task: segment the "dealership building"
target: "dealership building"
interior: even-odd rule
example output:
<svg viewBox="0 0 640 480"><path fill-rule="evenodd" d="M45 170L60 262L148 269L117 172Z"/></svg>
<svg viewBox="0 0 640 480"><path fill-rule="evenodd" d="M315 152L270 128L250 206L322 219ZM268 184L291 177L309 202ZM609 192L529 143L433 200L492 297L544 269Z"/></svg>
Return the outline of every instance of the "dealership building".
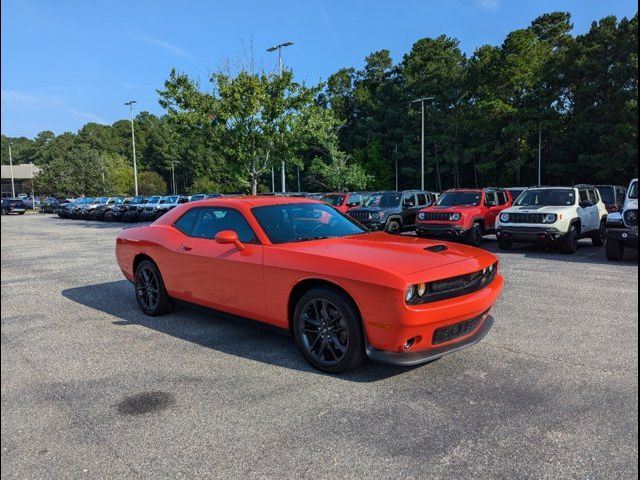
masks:
<svg viewBox="0 0 640 480"><path fill-rule="evenodd" d="M12 196L12 177L15 190L15 195L22 193L31 194L31 179L40 172L40 168L32 164L17 164L15 165L1 165L1 191L3 197Z"/></svg>

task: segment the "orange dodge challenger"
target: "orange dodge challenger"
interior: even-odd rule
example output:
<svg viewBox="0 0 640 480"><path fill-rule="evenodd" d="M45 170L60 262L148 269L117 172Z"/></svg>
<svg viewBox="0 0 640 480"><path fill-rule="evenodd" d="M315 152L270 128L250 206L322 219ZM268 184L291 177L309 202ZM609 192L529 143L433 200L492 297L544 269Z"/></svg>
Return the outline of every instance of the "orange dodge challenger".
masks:
<svg viewBox="0 0 640 480"><path fill-rule="evenodd" d="M498 258L486 251L462 245L368 231L354 220L322 202L301 198L267 197L242 197L205 200L177 206L150 225L124 229L117 238L116 255L119 266L127 279L134 283L138 305L145 314L155 316L168 312L178 300L253 319L290 330L304 357L316 368L331 373L340 373L356 366L367 358L388 364L413 365L429 361L479 342L494 324L489 312L503 288L503 279L498 270Z"/></svg>

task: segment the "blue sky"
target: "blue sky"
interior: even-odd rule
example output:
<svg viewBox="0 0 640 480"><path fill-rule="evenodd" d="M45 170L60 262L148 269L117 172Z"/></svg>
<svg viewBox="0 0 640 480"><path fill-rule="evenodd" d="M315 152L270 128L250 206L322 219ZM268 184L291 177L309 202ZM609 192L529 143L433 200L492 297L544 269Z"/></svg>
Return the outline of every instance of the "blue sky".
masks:
<svg viewBox="0 0 640 480"><path fill-rule="evenodd" d="M191 75L206 86L209 73L229 64L234 65L253 56L257 65L269 70L276 68L277 56L265 52L266 48L279 41L292 41L296 44L284 51L284 62L294 70L298 79L314 84L344 66L361 66L366 54L387 47L397 63L419 38L445 34L459 39L463 50L469 54L482 44L500 44L509 31L525 27L540 14L556 10L571 11L576 33L585 32L592 21L607 15L632 16L637 12L637 2L629 0L467 0L377 1L373 0L209 1L159 1L3 0L1 4L1 36L2 134L32 136L41 130L75 131L88 121L111 123L129 115L122 102L132 99L138 100L137 109L161 114L156 92L162 85L172 67Z"/></svg>

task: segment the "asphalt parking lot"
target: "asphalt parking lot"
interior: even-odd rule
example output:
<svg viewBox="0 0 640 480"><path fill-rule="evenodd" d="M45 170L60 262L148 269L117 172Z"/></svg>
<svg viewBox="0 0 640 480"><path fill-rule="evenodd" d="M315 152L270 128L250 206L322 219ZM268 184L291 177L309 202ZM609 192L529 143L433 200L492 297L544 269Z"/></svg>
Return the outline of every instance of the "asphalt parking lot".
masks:
<svg viewBox="0 0 640 480"><path fill-rule="evenodd" d="M574 257L524 246L500 255L507 288L493 311L497 325L480 345L417 368L397 368L370 363L351 374L333 377L312 370L297 352L292 339L248 322L238 322L183 307L161 318L147 318L138 311L131 285L124 280L114 261L114 239L122 225L59 219L48 214L1 218L2 311L1 360L2 478L166 478L612 478L637 478L638 414L638 265L634 252L619 264L606 261L603 250L584 243ZM496 250L494 242L485 242L487 249Z"/></svg>

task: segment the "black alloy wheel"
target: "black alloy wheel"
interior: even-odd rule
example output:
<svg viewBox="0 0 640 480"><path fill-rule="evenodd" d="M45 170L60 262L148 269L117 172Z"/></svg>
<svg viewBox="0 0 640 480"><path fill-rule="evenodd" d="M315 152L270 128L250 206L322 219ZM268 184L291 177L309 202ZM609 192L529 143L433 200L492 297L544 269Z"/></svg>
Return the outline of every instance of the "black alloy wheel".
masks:
<svg viewBox="0 0 640 480"><path fill-rule="evenodd" d="M166 291L161 275L156 265L152 262L148 260L143 260L137 267L135 275L135 287L136 299L140 308L145 315L158 316L171 310L173 306L172 302Z"/></svg>
<svg viewBox="0 0 640 480"><path fill-rule="evenodd" d="M480 223L476 222L468 233L467 242L473 246L477 246L481 245L483 238L483 229Z"/></svg>
<svg viewBox="0 0 640 480"><path fill-rule="evenodd" d="M358 312L350 299L340 291L327 287L320 287L309 290L298 302L294 314L293 331L299 348L309 363L317 369L330 373L340 373L355 367L363 362L365 358L363 335Z"/></svg>
<svg viewBox="0 0 640 480"><path fill-rule="evenodd" d="M390 219L387 223L385 227L385 231L390 234L399 234L401 230L401 226L399 221L395 219Z"/></svg>

